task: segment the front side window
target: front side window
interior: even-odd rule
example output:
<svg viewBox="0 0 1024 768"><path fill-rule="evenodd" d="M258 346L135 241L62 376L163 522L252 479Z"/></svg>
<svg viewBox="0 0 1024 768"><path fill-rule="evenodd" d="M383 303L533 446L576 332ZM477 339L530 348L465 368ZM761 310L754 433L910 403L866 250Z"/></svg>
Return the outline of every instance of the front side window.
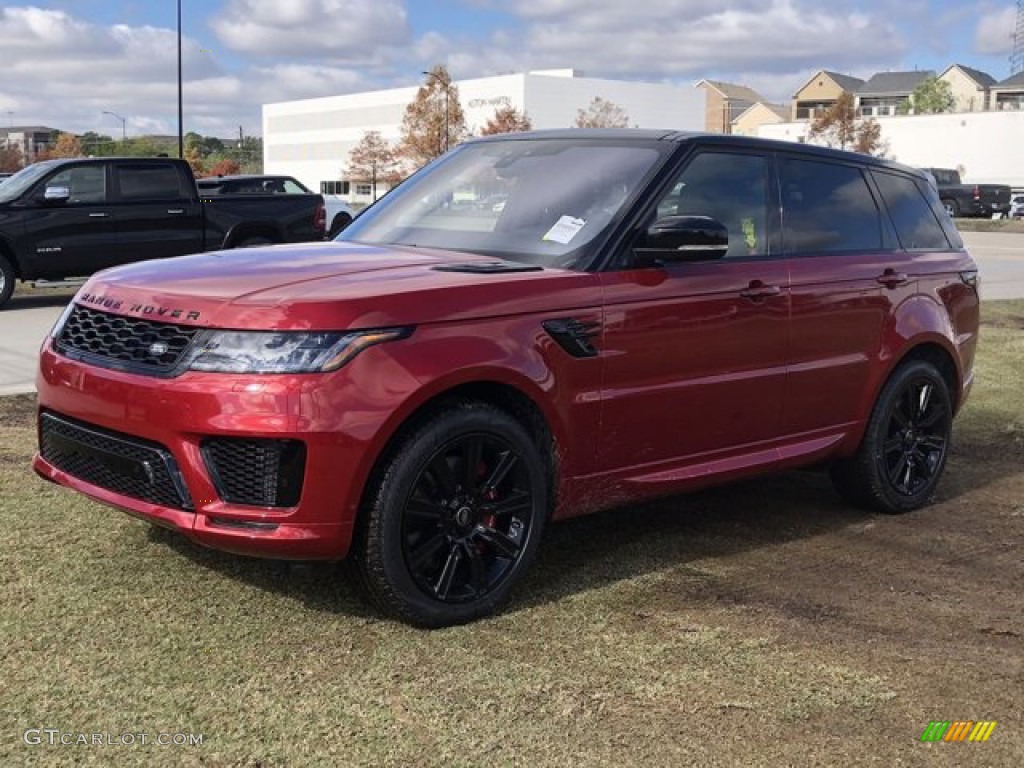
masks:
<svg viewBox="0 0 1024 768"><path fill-rule="evenodd" d="M919 249L945 250L949 248L949 244L938 220L914 180L908 177L880 171L873 171L873 176L890 215L903 248L910 250Z"/></svg>
<svg viewBox="0 0 1024 768"><path fill-rule="evenodd" d="M104 203L106 199L106 177L105 168L101 165L89 165L69 168L56 174L46 182L46 187L67 187L70 191L69 203Z"/></svg>
<svg viewBox="0 0 1024 768"><path fill-rule="evenodd" d="M767 223L767 160L759 155L707 152L698 155L689 163L658 204L656 217L682 215L711 217L725 226L729 233L729 248L725 258L738 258L767 255L769 249Z"/></svg>
<svg viewBox="0 0 1024 768"><path fill-rule="evenodd" d="M650 173L676 146L668 142L643 142L581 138L553 138L549 139L507 139L466 144L407 180L351 224L338 239L369 244L396 244L467 251L547 266L571 266L590 255L589 247L637 197Z"/></svg>
<svg viewBox="0 0 1024 768"><path fill-rule="evenodd" d="M780 172L780 184L783 214L783 244L789 253L810 255L854 251L869 251L882 249L881 220L877 206L861 170L856 167L816 161L787 158L783 160Z"/></svg>

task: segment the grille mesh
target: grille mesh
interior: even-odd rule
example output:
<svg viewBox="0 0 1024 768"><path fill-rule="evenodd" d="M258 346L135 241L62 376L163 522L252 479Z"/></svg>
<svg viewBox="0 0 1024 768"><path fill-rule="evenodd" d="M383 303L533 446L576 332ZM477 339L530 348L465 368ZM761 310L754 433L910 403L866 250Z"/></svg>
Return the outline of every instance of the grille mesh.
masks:
<svg viewBox="0 0 1024 768"><path fill-rule="evenodd" d="M230 503L259 506L287 507L297 505L301 492L305 461L305 445L300 441L290 440L228 438L211 438L203 441L202 450L208 469L222 499Z"/></svg>
<svg viewBox="0 0 1024 768"><path fill-rule="evenodd" d="M101 366L133 370L142 373L167 374L175 369L199 332L199 328L184 326L104 313L78 304L70 314L56 342L56 350L70 357L87 357L90 362Z"/></svg>
<svg viewBox="0 0 1024 768"><path fill-rule="evenodd" d="M162 506L191 511L194 507L178 471L177 465L169 451L161 445L76 422L45 412L40 416L40 451L43 458L52 465L72 476L96 486L130 497Z"/></svg>

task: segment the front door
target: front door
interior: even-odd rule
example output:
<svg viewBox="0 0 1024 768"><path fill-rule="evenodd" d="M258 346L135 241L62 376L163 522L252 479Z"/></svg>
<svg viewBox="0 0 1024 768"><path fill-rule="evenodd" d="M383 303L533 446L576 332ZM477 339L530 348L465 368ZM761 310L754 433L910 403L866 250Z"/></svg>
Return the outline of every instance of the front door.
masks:
<svg viewBox="0 0 1024 768"><path fill-rule="evenodd" d="M33 197L24 210L24 228L20 250L25 256L25 276L34 279L55 279L84 276L117 263L116 209L109 203L107 170L103 164L68 165L42 182L33 193ZM66 201L46 200L46 188L63 188L70 194Z"/></svg>
<svg viewBox="0 0 1024 768"><path fill-rule="evenodd" d="M726 459L731 455L756 452L777 435L786 380L790 300L787 262L777 257L771 234L776 224L771 212L771 164L766 156L754 153L705 151L692 156L650 216L651 221L666 215L698 215L714 217L729 229L730 248L723 259L608 272L603 275L605 313L602 343L605 362L600 457L601 469L630 466L632 474L647 468L651 473Z"/></svg>

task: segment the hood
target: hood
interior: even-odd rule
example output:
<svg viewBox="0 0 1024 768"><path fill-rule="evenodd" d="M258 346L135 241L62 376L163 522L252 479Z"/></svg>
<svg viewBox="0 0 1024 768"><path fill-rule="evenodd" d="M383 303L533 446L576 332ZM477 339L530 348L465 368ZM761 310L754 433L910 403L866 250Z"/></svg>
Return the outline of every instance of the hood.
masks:
<svg viewBox="0 0 1024 768"><path fill-rule="evenodd" d="M293 330L339 330L456 321L535 312L559 311L598 304L598 276L558 269L535 269L488 257L448 251L328 242L230 250L145 262L114 268L94 275L78 294L77 301L108 312L213 328Z"/></svg>

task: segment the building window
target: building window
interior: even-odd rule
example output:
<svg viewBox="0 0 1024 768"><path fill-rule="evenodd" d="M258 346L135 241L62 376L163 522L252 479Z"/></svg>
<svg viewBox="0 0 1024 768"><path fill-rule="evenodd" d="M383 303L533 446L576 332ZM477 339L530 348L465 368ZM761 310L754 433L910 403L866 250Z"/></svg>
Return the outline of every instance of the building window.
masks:
<svg viewBox="0 0 1024 768"><path fill-rule="evenodd" d="M355 194L362 196L368 196L372 194L372 184L355 184Z"/></svg>
<svg viewBox="0 0 1024 768"><path fill-rule="evenodd" d="M320 190L321 194L334 195L345 195L349 193L350 189L350 185L348 181L322 181L320 184Z"/></svg>

